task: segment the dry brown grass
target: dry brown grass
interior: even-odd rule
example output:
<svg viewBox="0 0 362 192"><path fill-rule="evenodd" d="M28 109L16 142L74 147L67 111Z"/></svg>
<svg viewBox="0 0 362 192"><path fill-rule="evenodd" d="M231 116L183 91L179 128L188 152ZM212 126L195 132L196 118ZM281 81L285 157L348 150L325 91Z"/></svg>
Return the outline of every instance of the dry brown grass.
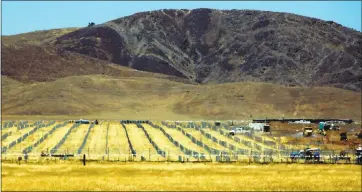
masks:
<svg viewBox="0 0 362 192"><path fill-rule="evenodd" d="M52 42L58 37L76 30L80 28L63 28L61 29L43 30L20 34L8 36L2 36L2 44L5 46L21 46L25 44L39 45Z"/></svg>
<svg viewBox="0 0 362 192"><path fill-rule="evenodd" d="M232 164L199 164L157 163L107 163L103 164L93 163L84 166L79 163L50 164L46 165L28 164L19 165L15 164L2 163L2 190L25 190L29 191L34 190L48 191L61 190L107 191L156 190L154 191L165 190L180 190L199 191L204 190L213 191L217 190L222 191L251 191L249 190L288 191L357 191L361 189L361 166L353 165L299 165L295 164L287 165L254 165Z"/></svg>
<svg viewBox="0 0 362 192"><path fill-rule="evenodd" d="M246 82L215 85L193 85L176 82L156 77L138 77L130 76L117 78L104 75L85 75L83 76L72 76L58 79L50 82L25 84L3 77L3 82L2 103L2 114L5 119L66 119L87 118L110 119L153 119L164 120L168 119L179 120L220 119L249 119L251 114L255 118L269 118L282 117L283 113L286 117L306 117L315 118L320 117L361 119L360 105L361 101L361 94L356 92L333 88L290 88L271 84Z"/></svg>

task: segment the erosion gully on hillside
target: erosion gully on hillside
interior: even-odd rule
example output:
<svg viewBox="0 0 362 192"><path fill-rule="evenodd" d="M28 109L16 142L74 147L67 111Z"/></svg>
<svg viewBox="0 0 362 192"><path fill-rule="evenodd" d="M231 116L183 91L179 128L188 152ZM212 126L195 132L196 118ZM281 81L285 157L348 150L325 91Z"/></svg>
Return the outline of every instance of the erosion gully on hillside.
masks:
<svg viewBox="0 0 362 192"><path fill-rule="evenodd" d="M185 78L202 83L215 82L219 83L245 81L262 81L294 86L312 86L325 85L339 87L354 90L360 90L362 73L360 65L362 56L359 48L362 44L362 34L357 31L344 27L336 23L292 14L260 11L242 10L227 10L195 9L193 10L161 10L149 12L143 12L90 27L83 28L59 37L55 43L58 48L86 55L141 70L166 74Z"/></svg>

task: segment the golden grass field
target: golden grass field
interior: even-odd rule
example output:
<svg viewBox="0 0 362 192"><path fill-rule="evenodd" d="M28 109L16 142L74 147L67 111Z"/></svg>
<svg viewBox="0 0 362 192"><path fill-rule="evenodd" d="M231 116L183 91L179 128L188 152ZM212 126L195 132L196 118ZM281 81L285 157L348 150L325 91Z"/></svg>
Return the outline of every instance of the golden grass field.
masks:
<svg viewBox="0 0 362 192"><path fill-rule="evenodd" d="M65 190L70 191L74 190L81 191L135 191L148 190L159 191L164 190L169 191L173 190L202 191L251 191L255 190L260 191L264 190L271 191L359 191L361 188L361 166L353 165L322 165L286 164L262 165L228 164L186 163L89 163L85 166L80 163L36 164L19 164L2 163L2 190L8 191L13 190L23 190L30 191L34 190L43 191Z"/></svg>
<svg viewBox="0 0 362 192"><path fill-rule="evenodd" d="M360 120L361 116L360 104L361 100L361 94L357 92L325 87L311 88L293 88L270 84L250 82L230 83L215 85L194 85L176 82L156 77L139 77L135 76L127 77L113 77L105 75L84 75L59 78L49 82L22 83L7 77L2 77L2 114L4 118L9 119L104 119L110 120L121 119L186 120L215 119L249 119L251 114L254 118L265 118L286 117L308 117L349 118Z"/></svg>

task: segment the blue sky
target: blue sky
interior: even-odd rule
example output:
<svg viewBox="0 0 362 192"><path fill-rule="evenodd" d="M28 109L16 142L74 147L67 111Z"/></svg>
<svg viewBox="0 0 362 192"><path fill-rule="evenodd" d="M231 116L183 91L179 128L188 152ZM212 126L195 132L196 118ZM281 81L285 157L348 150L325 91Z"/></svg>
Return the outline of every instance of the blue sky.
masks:
<svg viewBox="0 0 362 192"><path fill-rule="evenodd" d="M294 13L300 15L318 18L318 19L334 21L344 26L352 28L361 31L361 1L349 1L345 2L341 1L290 1L286 2L280 1L212 1L151 1L138 2L116 1L101 2L93 1L70 1L66 2L56 1L20 2L2 1L2 35L9 35L47 29L71 27L81 27L85 26L92 21L97 24L121 17L144 11L149 11L161 9L186 9L203 8L226 9L250 9Z"/></svg>

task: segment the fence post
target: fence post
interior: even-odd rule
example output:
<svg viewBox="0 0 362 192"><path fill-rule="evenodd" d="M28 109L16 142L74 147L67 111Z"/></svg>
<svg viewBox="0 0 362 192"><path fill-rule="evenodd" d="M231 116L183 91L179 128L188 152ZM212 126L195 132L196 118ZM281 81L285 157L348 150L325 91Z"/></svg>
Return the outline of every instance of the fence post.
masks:
<svg viewBox="0 0 362 192"><path fill-rule="evenodd" d="M149 161L151 161L151 154L150 153L151 149L149 147Z"/></svg>
<svg viewBox="0 0 362 192"><path fill-rule="evenodd" d="M251 162L252 149L250 149L249 160L249 166Z"/></svg>
<svg viewBox="0 0 362 192"><path fill-rule="evenodd" d="M83 164L85 167L86 163L86 156L87 155L83 154Z"/></svg>
<svg viewBox="0 0 362 192"><path fill-rule="evenodd" d="M331 156L333 156L332 161L334 165L336 163L335 158L335 153L333 149L332 152L333 155Z"/></svg>

